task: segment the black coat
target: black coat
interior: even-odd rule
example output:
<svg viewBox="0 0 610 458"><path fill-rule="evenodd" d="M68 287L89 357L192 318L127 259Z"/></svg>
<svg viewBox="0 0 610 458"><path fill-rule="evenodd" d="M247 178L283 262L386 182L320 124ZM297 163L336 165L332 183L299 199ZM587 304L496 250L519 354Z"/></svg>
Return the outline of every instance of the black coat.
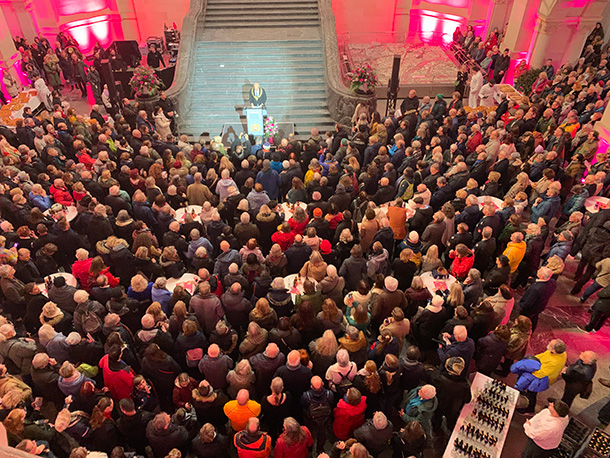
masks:
<svg viewBox="0 0 610 458"><path fill-rule="evenodd" d="M508 343L498 338L496 334L490 332L490 334L479 339L477 343L477 349L475 353L475 359L478 372L489 375L496 369L507 349Z"/></svg>
<svg viewBox="0 0 610 458"><path fill-rule="evenodd" d="M208 443L204 443L197 437L192 441L191 450L196 454L197 458L229 458L229 445L227 437L217 432L212 442Z"/></svg>
<svg viewBox="0 0 610 458"><path fill-rule="evenodd" d="M454 427L463 405L471 401L471 394L470 385L467 378L442 372L434 372L431 378L431 384L436 387L437 393L438 406L435 415L439 418L444 415L447 419L447 425L450 430ZM462 375L466 375L467 369L466 367Z"/></svg>
<svg viewBox="0 0 610 458"><path fill-rule="evenodd" d="M128 416L121 413L117 423L117 428L125 439L128 445L134 448L138 454L145 454L144 450L148 443L146 436L146 430L148 423L156 416L152 413L145 410L139 410L133 416Z"/></svg>
<svg viewBox="0 0 610 458"><path fill-rule="evenodd" d="M417 209L415 213L407 222L409 227L409 231L415 231L421 235L425 229L432 220L434 211L430 206L426 206Z"/></svg>
<svg viewBox="0 0 610 458"><path fill-rule="evenodd" d="M455 224L463 223L467 224L469 231L474 231L476 226L483 215L479 209L478 205L472 205L464 208L460 214L455 216Z"/></svg>
<svg viewBox="0 0 610 458"><path fill-rule="evenodd" d="M475 259L473 267L479 270L483 275L489 269L492 264L495 257L496 245L496 240L493 238L491 238L486 240L482 240L475 245L474 250Z"/></svg>
<svg viewBox="0 0 610 458"><path fill-rule="evenodd" d="M308 261L311 254L311 248L303 242L299 244L295 243L288 248L285 253L287 258L287 266L286 264L287 273L290 274L298 273L304 264Z"/></svg>
<svg viewBox="0 0 610 458"><path fill-rule="evenodd" d="M550 299L556 288L556 282L552 277L548 282L536 281L527 288L519 303L520 310L520 314L531 318L541 313L546 307Z"/></svg>
<svg viewBox="0 0 610 458"><path fill-rule="evenodd" d="M188 437L188 431L182 426L178 426L172 422L166 429L160 430L156 429L151 420L146 427L146 436L152 448L155 458L165 458L170 451L175 448L179 449L184 453L187 445Z"/></svg>
<svg viewBox="0 0 610 458"><path fill-rule="evenodd" d="M430 351L437 348L438 344L431 340L437 338L447 318L446 310L443 308L440 312L434 313L426 309L419 315L413 323L413 334L420 349L426 351Z"/></svg>

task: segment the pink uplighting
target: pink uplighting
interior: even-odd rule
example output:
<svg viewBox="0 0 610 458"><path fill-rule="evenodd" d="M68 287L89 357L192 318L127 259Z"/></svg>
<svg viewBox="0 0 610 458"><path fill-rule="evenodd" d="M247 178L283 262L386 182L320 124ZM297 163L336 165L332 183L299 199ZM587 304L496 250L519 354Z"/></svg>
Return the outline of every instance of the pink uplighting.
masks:
<svg viewBox="0 0 610 458"><path fill-rule="evenodd" d="M446 44L451 43L453 33L457 27L464 27L466 22L465 18L455 15L446 14L428 10L412 10L410 15L411 19L409 30L409 37L417 39L423 42L430 42L442 40Z"/></svg>
<svg viewBox="0 0 610 458"><path fill-rule="evenodd" d="M108 0L54 0L53 3L58 14L64 16L76 14L89 13L102 10L111 6Z"/></svg>
<svg viewBox="0 0 610 458"><path fill-rule="evenodd" d="M64 25L62 29L71 34L79 44L82 50L86 53L92 50L96 41L99 41L101 45L105 47L110 45L114 39L111 28L111 22L107 16L98 16L93 18L84 20L71 22Z"/></svg>

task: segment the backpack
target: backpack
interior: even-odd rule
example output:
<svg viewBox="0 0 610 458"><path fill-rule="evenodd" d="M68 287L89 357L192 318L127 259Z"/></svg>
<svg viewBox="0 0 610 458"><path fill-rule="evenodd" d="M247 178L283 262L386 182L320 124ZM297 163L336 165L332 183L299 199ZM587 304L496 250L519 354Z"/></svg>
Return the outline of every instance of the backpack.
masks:
<svg viewBox="0 0 610 458"><path fill-rule="evenodd" d="M82 328L84 333L88 333L93 335L101 331L102 327L102 323L101 320L97 314L87 308L82 314L81 318L81 322Z"/></svg>
<svg viewBox="0 0 610 458"><path fill-rule="evenodd" d="M354 367L355 366L351 366L349 371L345 375L340 372L339 373L341 380L338 384L335 384L335 388L338 395L342 398L347 394L347 392L353 385L352 381L348 377Z"/></svg>
<svg viewBox="0 0 610 458"><path fill-rule="evenodd" d="M307 417L313 422L319 425L326 423L332 414L332 410L331 406L326 397L323 401L312 401L310 392L308 394L309 405L307 409Z"/></svg>
<svg viewBox="0 0 610 458"><path fill-rule="evenodd" d="M203 349L201 348L195 348L187 350L186 355L186 362L188 367L197 367L199 362L203 357Z"/></svg>
<svg viewBox="0 0 610 458"><path fill-rule="evenodd" d="M405 190L401 197L404 202L405 200L405 202L413 198L414 192L414 183L410 183Z"/></svg>

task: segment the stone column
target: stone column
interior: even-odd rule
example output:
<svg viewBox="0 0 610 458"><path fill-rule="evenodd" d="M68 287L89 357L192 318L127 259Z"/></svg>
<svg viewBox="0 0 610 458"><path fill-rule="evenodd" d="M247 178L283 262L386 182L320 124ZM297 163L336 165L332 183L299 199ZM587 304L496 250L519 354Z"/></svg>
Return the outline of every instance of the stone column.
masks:
<svg viewBox="0 0 610 458"><path fill-rule="evenodd" d="M59 21L51 0L26 0L25 5L26 11L29 12L35 27L38 34L41 34L47 38L52 45L56 42L55 38L59 30Z"/></svg>
<svg viewBox="0 0 610 458"><path fill-rule="evenodd" d="M20 59L20 55L15 47L7 21L1 10L0 11L0 66L10 72L18 81L19 77L14 68L13 64Z"/></svg>
<svg viewBox="0 0 610 458"><path fill-rule="evenodd" d="M597 154L607 152L610 144L610 109L608 106L604 112L602 118L595 125L595 130L599 131L600 137L600 143Z"/></svg>
<svg viewBox="0 0 610 458"><path fill-rule="evenodd" d="M141 38L140 34L138 21L133 2L133 0L116 0L117 10L118 14L120 15L123 34L125 40L135 40L139 42Z"/></svg>
<svg viewBox="0 0 610 458"><path fill-rule="evenodd" d="M563 53L562 64L566 62L573 64L576 63L582 51L586 38L599 18L582 18L578 21L576 21L571 25L572 33L571 37Z"/></svg>
<svg viewBox="0 0 610 458"><path fill-rule="evenodd" d="M536 34L535 42L531 52L530 63L530 67L533 68L541 67L547 57L548 49L549 44L553 44L550 41L558 32L565 25L563 20L552 20L542 17L538 17L535 28Z"/></svg>
<svg viewBox="0 0 610 458"><path fill-rule="evenodd" d="M503 42L503 46L509 48L512 52L517 51L517 47L520 37L520 35L524 33L523 26L524 19L527 11L528 1L518 0L513 3L508 22L508 27Z"/></svg>

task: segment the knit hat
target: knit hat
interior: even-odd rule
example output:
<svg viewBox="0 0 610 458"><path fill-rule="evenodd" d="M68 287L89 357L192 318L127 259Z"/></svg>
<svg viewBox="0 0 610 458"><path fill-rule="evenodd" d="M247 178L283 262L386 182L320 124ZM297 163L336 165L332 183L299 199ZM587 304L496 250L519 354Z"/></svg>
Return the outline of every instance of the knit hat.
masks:
<svg viewBox="0 0 610 458"><path fill-rule="evenodd" d="M445 368L450 375L461 375L465 367L465 362L463 358L459 357L451 357L446 360L445 364Z"/></svg>
<svg viewBox="0 0 610 458"><path fill-rule="evenodd" d="M332 252L332 248L331 243L327 240L322 240L320 244L320 251L322 254L327 255L331 253Z"/></svg>
<svg viewBox="0 0 610 458"><path fill-rule="evenodd" d="M408 241L412 243L418 243L419 241L419 236L417 232L415 231L411 231L408 236Z"/></svg>
<svg viewBox="0 0 610 458"><path fill-rule="evenodd" d="M388 291L392 292L396 291L396 290L398 286L398 280L391 276L389 276L385 278L384 283L385 287Z"/></svg>
<svg viewBox="0 0 610 458"><path fill-rule="evenodd" d="M345 138L344 137L341 141L341 146L347 146L348 144L348 140Z"/></svg>
<svg viewBox="0 0 610 458"><path fill-rule="evenodd" d="M319 208L315 208L313 211L313 216L316 217L321 217L323 215L323 211Z"/></svg>
<svg viewBox="0 0 610 458"><path fill-rule="evenodd" d="M182 167L182 163L180 161L176 161L173 163L173 167L176 168L180 168Z"/></svg>
<svg viewBox="0 0 610 458"><path fill-rule="evenodd" d="M263 150L265 151L269 151L270 149L270 144L269 142L265 142L262 147Z"/></svg>
<svg viewBox="0 0 610 458"><path fill-rule="evenodd" d="M54 302L48 302L43 306L42 313L45 317L50 319L55 317L61 314L61 312L57 306Z"/></svg>

